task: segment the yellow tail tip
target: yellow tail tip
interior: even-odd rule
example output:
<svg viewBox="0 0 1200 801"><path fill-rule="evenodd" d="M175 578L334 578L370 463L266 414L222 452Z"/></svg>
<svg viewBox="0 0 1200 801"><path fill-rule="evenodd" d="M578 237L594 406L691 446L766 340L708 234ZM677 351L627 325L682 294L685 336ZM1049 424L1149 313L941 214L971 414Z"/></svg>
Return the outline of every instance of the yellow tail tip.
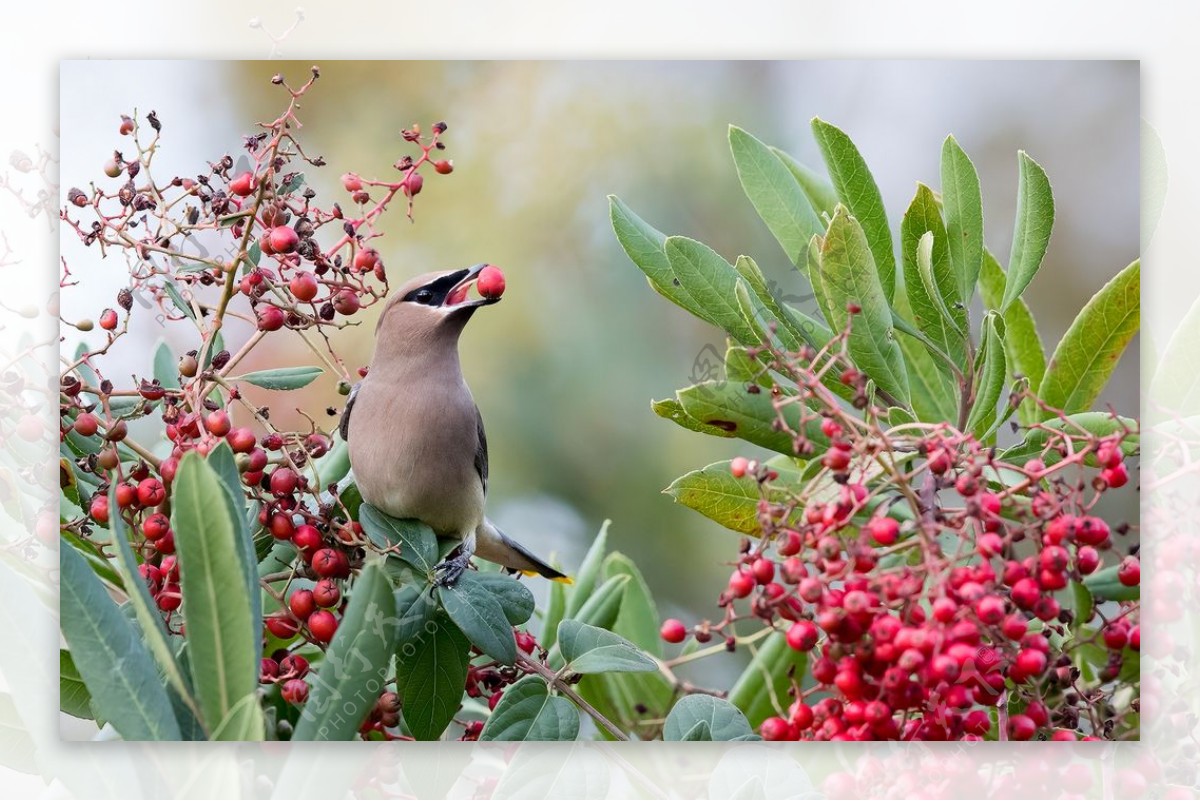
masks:
<svg viewBox="0 0 1200 801"><path fill-rule="evenodd" d="M562 576L558 577L552 578L550 580L561 583L571 585L574 583L572 578L568 576ZM523 570L520 571L523 575L533 577L542 575L536 571L530 570Z"/></svg>

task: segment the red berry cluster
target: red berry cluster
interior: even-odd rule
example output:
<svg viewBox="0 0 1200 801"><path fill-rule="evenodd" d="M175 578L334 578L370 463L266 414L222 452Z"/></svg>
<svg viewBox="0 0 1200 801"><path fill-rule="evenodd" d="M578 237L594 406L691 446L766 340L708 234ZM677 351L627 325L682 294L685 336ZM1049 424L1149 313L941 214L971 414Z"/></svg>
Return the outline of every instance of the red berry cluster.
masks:
<svg viewBox="0 0 1200 801"><path fill-rule="evenodd" d="M493 662L480 664L473 663L468 667L466 683L466 695L472 698L486 698L490 710L494 709L502 698L507 687L514 683L525 675L518 667L502 665L498 663ZM517 630L515 634L517 646L521 652L532 656L537 654L543 661L546 657L546 651L540 647L534 635L526 631ZM469 721L463 724L464 730L460 739L466 741L477 740L483 728L483 721Z"/></svg>
<svg viewBox="0 0 1200 801"><path fill-rule="evenodd" d="M766 740L864 740L1071 739L1108 736L1118 722L1104 697L1078 688L1079 671L1072 659L1072 631L1093 624L1091 639L1109 649L1101 680L1116 681L1127 653L1140 647L1137 603L1095 604L1082 621L1062 605L1059 595L1100 568L1128 527L1113 529L1090 511L1102 494L1128 482L1121 429L1107 436L1045 426L1046 444L1037 457L1008 464L990 447L948 425L911 424L888 430L879 409L855 416L822 391L822 375L792 359L773 365L796 379L814 409L797 425L781 412L776 426L793 433L798 455L823 450L818 466L797 483L782 482L773 466L738 456L729 463L731 475L760 486L760 542L743 541L741 554L718 603L726 611L723 621L698 623L690 634L703 643L720 634L730 649L757 635L735 635L735 624L747 619L784 634L789 647L808 654L808 675L794 677L791 706L761 723ZM1119 561L1118 581L1132 587L1141 579L1136 547ZM682 643L690 633L679 620L664 621L660 636L669 643ZM780 410L797 400L774 390ZM859 376L843 372L840 381L853 384ZM1005 730L994 729L999 705Z"/></svg>

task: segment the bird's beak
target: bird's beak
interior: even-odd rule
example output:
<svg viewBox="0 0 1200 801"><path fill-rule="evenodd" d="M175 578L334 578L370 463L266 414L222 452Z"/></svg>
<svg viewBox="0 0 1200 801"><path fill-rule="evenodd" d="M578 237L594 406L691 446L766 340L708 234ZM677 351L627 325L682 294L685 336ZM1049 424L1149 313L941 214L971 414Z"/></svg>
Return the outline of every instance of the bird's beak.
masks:
<svg viewBox="0 0 1200 801"><path fill-rule="evenodd" d="M451 313L493 304L501 300L500 296L487 298L481 297L471 298L471 290L475 285L480 273L488 265L484 264L479 264L462 271L463 276L447 294L440 307Z"/></svg>

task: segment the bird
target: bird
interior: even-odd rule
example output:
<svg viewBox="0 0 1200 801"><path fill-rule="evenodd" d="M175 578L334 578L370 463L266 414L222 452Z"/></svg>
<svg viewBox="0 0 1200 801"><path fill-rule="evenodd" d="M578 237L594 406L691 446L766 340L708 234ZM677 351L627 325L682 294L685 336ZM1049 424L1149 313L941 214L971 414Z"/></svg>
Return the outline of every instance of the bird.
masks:
<svg viewBox="0 0 1200 801"><path fill-rule="evenodd" d="M339 424L340 437L347 442L350 464L362 499L390 517L420 520L441 537L460 541L435 568L435 586L453 586L476 555L510 570L568 583L570 579L499 529L485 514L489 471L487 442L482 417L463 375L458 350L459 337L477 309L500 302L504 276L493 265L479 264L465 269L428 273L412 278L391 295L377 321L374 352L365 377L352 388ZM500 283L476 300L469 297L473 286L480 292L480 275Z"/></svg>

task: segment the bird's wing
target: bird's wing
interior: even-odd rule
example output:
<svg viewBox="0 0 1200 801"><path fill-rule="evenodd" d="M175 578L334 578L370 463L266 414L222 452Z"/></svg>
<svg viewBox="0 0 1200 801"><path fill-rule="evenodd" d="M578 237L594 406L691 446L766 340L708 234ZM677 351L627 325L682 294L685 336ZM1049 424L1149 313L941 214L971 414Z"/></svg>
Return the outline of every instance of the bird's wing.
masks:
<svg viewBox="0 0 1200 801"><path fill-rule="evenodd" d="M474 460L474 464L482 482L484 491L486 493L488 481L488 450L486 436L482 417L476 405L477 431L478 436L477 446Z"/></svg>
<svg viewBox="0 0 1200 801"><path fill-rule="evenodd" d="M351 389L346 404L339 422L338 430L343 441L348 442L350 416L356 396L360 388L362 382L361 381L354 384Z"/></svg>

